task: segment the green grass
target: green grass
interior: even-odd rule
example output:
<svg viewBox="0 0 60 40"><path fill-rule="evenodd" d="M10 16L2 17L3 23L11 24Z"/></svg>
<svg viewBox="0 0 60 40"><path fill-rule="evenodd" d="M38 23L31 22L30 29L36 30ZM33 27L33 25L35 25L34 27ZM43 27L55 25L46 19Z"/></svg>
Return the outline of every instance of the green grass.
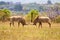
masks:
<svg viewBox="0 0 60 40"><path fill-rule="evenodd" d="M37 27L33 25L25 25L24 28L21 24L20 27L17 27L17 23L15 23L15 27L12 26L10 27L8 22L4 23L1 23L0 21L0 40L60 40L60 23L56 24L58 23L52 23L52 27L50 29L48 25L48 24L45 23L45 25L44 23L42 28L38 28L38 24Z"/></svg>

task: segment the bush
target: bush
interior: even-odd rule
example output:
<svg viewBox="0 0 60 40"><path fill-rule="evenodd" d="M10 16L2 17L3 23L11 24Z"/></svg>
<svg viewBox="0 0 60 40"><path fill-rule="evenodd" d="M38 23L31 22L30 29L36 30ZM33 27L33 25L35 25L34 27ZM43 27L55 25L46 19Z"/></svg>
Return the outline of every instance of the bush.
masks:
<svg viewBox="0 0 60 40"><path fill-rule="evenodd" d="M55 21L56 23L60 23L60 15L57 17L56 17Z"/></svg>
<svg viewBox="0 0 60 40"><path fill-rule="evenodd" d="M26 16L27 21L31 21L32 22L36 17L36 16L40 15L39 14L38 10L31 10Z"/></svg>
<svg viewBox="0 0 60 40"><path fill-rule="evenodd" d="M11 11L7 9L4 9L0 10L0 20L4 20L8 18L9 16L10 18L11 12Z"/></svg>

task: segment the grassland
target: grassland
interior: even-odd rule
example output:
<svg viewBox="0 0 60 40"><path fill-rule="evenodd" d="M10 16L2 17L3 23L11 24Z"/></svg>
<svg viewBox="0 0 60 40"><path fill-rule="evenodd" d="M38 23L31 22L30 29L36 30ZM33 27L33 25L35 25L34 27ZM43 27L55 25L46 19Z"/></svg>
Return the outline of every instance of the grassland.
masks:
<svg viewBox="0 0 60 40"><path fill-rule="evenodd" d="M17 27L17 23L15 23L15 27L11 26L10 28L9 23L9 22L4 23L0 22L0 40L60 40L60 23L52 23L52 27L50 29L48 25L48 24L45 23L45 25L44 23L42 28L38 28L38 24L37 23L37 27L33 25L25 25L24 28L21 24L20 27Z"/></svg>

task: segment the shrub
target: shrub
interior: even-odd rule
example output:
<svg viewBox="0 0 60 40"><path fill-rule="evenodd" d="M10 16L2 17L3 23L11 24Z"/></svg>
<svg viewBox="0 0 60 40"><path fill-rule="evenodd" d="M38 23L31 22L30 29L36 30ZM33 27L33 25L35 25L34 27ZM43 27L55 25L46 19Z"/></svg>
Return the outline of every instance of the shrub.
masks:
<svg viewBox="0 0 60 40"><path fill-rule="evenodd" d="M27 20L32 22L35 18L35 17L39 15L39 14L38 10L31 10L26 16Z"/></svg>
<svg viewBox="0 0 60 40"><path fill-rule="evenodd" d="M60 15L56 17L55 21L56 23L60 23Z"/></svg>

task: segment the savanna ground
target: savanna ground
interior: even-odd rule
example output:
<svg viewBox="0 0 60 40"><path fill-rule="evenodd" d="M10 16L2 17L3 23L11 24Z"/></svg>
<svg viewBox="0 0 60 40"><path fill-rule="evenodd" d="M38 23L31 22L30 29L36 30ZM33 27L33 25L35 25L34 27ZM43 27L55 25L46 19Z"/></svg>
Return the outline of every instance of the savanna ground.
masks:
<svg viewBox="0 0 60 40"><path fill-rule="evenodd" d="M48 25L49 24L44 23L42 28L40 28L42 27L38 28L38 24L37 23L37 27L33 25L25 25L24 28L21 24L18 28L17 25L17 23L15 23L15 27L11 26L10 28L9 23L9 22L4 23L0 22L0 40L60 40L60 23L52 23L52 27L50 29Z"/></svg>

